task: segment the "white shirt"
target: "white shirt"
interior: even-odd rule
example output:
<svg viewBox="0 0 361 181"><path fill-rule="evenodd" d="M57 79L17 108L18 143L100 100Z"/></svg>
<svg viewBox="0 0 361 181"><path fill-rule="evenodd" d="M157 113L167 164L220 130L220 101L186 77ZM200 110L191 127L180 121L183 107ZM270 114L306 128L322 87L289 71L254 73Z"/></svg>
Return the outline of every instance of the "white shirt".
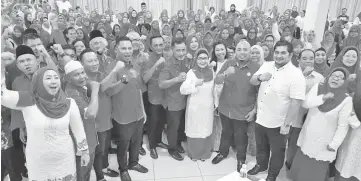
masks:
<svg viewBox="0 0 361 181"><path fill-rule="evenodd" d="M305 100L306 83L305 79L301 71L297 68L290 62L278 69L275 66L275 62L265 62L260 68L254 75L260 75L268 72L272 74L271 80L262 82L260 86L257 103L257 118L256 123L257 123L267 128L275 128L279 127L283 125L290 107L291 99Z"/></svg>
<svg viewBox="0 0 361 181"><path fill-rule="evenodd" d="M67 13L71 7L72 9L72 6L69 1L66 1L64 2L60 0L55 3L57 4L59 11L59 13L62 13L63 10L66 10Z"/></svg>
<svg viewBox="0 0 361 181"><path fill-rule="evenodd" d="M302 30L303 30L304 26L304 17L298 16L296 18L297 22L298 23L296 23L298 27Z"/></svg>

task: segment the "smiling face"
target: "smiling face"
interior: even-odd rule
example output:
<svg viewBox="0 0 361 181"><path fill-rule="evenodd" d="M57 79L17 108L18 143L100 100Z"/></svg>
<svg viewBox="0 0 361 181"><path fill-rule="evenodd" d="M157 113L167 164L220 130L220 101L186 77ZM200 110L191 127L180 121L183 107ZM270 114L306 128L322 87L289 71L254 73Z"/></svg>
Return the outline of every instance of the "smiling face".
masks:
<svg viewBox="0 0 361 181"><path fill-rule="evenodd" d="M354 50L348 50L344 55L342 60L343 64L347 66L347 67L351 67L355 65L357 61L358 56L356 51Z"/></svg>
<svg viewBox="0 0 361 181"><path fill-rule="evenodd" d="M213 39L212 35L209 33L207 33L204 38L204 44L208 46L212 46L214 40Z"/></svg>
<svg viewBox="0 0 361 181"><path fill-rule="evenodd" d="M78 57L81 53L81 52L85 50L86 48L83 42L81 41L77 41L74 45L74 46L76 50L76 54Z"/></svg>
<svg viewBox="0 0 361 181"><path fill-rule="evenodd" d="M156 54L161 55L163 53L164 47L164 42L163 38L159 37L157 38L153 38L152 40L152 44L151 44L153 49Z"/></svg>
<svg viewBox="0 0 361 181"><path fill-rule="evenodd" d="M274 58L275 64L281 67L284 65L285 65L290 62L292 57L292 53L289 53L287 49L287 46L280 46L276 47L276 48L274 52Z"/></svg>
<svg viewBox="0 0 361 181"><path fill-rule="evenodd" d="M174 55L175 58L180 61L185 59L187 53L186 48L186 47L185 43L181 43L179 44L175 44L173 49Z"/></svg>
<svg viewBox="0 0 361 181"><path fill-rule="evenodd" d="M94 72L92 73L98 72L99 66L99 61L96 54L93 52L88 52L84 54L82 58L83 66L84 66L84 70L88 72Z"/></svg>
<svg viewBox="0 0 361 181"><path fill-rule="evenodd" d="M67 38L71 41L74 41L77 37L78 36L76 30L74 29L69 29L67 35L66 33Z"/></svg>
<svg viewBox="0 0 361 181"><path fill-rule="evenodd" d="M349 32L349 36L353 38L357 37L359 34L359 32L357 28L351 28Z"/></svg>
<svg viewBox="0 0 361 181"><path fill-rule="evenodd" d="M336 71L332 73L329 78L328 83L331 88L337 88L341 87L344 83L345 79L345 74L341 71Z"/></svg>
<svg viewBox="0 0 361 181"><path fill-rule="evenodd" d="M249 38L252 39L256 38L256 30L252 28L252 29L249 30L248 35Z"/></svg>
<svg viewBox="0 0 361 181"><path fill-rule="evenodd" d="M219 44L215 46L215 54L218 60L224 60L227 52L226 50L226 46L225 48L224 44Z"/></svg>
<svg viewBox="0 0 361 181"><path fill-rule="evenodd" d="M17 37L21 37L22 34L20 30L18 29L14 29L14 35Z"/></svg>
<svg viewBox="0 0 361 181"><path fill-rule="evenodd" d="M326 60L327 59L326 52L324 51L317 51L315 54L315 63L318 64L323 64Z"/></svg>
<svg viewBox="0 0 361 181"><path fill-rule="evenodd" d="M84 34L82 30L79 29L75 32L77 32L77 38L79 39L83 39L84 38Z"/></svg>
<svg viewBox="0 0 361 181"><path fill-rule="evenodd" d="M197 38L195 37L194 36L191 40L190 45L190 49L194 51L198 49L199 48L199 44Z"/></svg>
<svg viewBox="0 0 361 181"><path fill-rule="evenodd" d="M251 53L250 57L253 62L258 63L259 62L261 57L261 53L257 48L253 48L252 50L251 48Z"/></svg>
<svg viewBox="0 0 361 181"><path fill-rule="evenodd" d="M201 53L197 58L197 63L198 67L203 68L207 67L208 66L209 58L207 54L203 53Z"/></svg>
<svg viewBox="0 0 361 181"><path fill-rule="evenodd" d="M307 35L307 41L309 42L313 42L315 38L315 33L313 31L311 32Z"/></svg>
<svg viewBox="0 0 361 181"><path fill-rule="evenodd" d="M222 39L228 39L229 37L229 33L228 29L224 29L222 32L221 37L222 35Z"/></svg>
<svg viewBox="0 0 361 181"><path fill-rule="evenodd" d="M268 46L264 45L263 44L262 48L264 52L264 56L265 58L268 57L269 53L269 49Z"/></svg>
<svg viewBox="0 0 361 181"><path fill-rule="evenodd" d="M302 68L300 69L305 69L307 67L314 67L315 59L315 55L312 51L308 50L304 50L306 51L303 51L301 55L299 61L298 59L299 65Z"/></svg>
<svg viewBox="0 0 361 181"><path fill-rule="evenodd" d="M244 61L246 61L250 59L250 48L251 48L249 43L245 41L241 41L237 44L236 51L236 56L237 60Z"/></svg>
<svg viewBox="0 0 361 181"><path fill-rule="evenodd" d="M175 38L184 38L184 36L182 32L183 31L178 30L176 33Z"/></svg>
<svg viewBox="0 0 361 181"><path fill-rule="evenodd" d="M118 53L119 53L124 56L125 63L126 62L130 62L132 58L133 52L133 46L131 42L132 41L123 41L119 42L119 43L117 47L118 49Z"/></svg>
<svg viewBox="0 0 361 181"><path fill-rule="evenodd" d="M45 89L50 95L55 96L58 92L61 87L61 84L59 76L54 70L48 70L44 72L43 80L43 84Z"/></svg>

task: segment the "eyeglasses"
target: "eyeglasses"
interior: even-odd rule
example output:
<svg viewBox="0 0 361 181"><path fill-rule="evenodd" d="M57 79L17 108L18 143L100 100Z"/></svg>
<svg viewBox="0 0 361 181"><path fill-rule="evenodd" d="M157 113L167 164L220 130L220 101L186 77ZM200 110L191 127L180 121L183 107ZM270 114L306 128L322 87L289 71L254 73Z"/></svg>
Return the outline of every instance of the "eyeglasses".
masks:
<svg viewBox="0 0 361 181"><path fill-rule="evenodd" d="M199 57L196 59L201 60L208 60L208 57Z"/></svg>

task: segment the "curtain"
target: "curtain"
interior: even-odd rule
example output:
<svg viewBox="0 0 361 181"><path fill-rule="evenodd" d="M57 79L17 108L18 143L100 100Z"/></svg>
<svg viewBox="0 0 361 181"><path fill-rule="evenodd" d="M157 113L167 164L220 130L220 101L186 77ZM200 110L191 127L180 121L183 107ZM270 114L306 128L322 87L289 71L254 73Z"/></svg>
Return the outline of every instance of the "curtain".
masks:
<svg viewBox="0 0 361 181"><path fill-rule="evenodd" d="M203 12L207 10L206 9L205 7L208 6L208 8L213 6L217 15L220 10L225 10L225 0L190 0L190 3L191 9L195 11L195 12L199 9L201 9ZM210 10L208 9L207 9L208 12ZM227 10L228 12L228 9Z"/></svg>
<svg viewBox="0 0 361 181"><path fill-rule="evenodd" d="M293 6L297 6L298 10L298 11L303 10L305 10L307 5L307 0L248 0L248 6L250 6L259 7L262 11L267 12L273 8L275 6L279 7L278 8L278 12L282 13L287 9L292 9Z"/></svg>

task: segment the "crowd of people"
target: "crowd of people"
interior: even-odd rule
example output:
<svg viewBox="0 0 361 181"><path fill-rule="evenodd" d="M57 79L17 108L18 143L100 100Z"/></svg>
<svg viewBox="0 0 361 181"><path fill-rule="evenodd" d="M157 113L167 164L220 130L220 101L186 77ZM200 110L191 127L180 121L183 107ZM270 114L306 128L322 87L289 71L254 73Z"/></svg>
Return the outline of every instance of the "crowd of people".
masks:
<svg viewBox="0 0 361 181"><path fill-rule="evenodd" d="M95 10L73 8L67 0L56 1L55 10L46 1L31 6L17 1L6 5L2 8L1 65L1 149L1 180L9 175L11 181L20 181L24 176L32 180L46 180L89 181L91 170L95 171L97 181L106 181L106 177L119 177L123 181L131 181L128 169L144 173L149 170L139 163L139 155L146 155L147 151L142 147L148 147L149 155L154 159L158 158L157 148L167 149L170 156L180 162L186 154L192 161L204 161L211 158L213 151L218 153L212 160L212 164L218 164L227 157L231 148L235 149L237 160L235 167L239 172L249 154L256 156L257 164L247 172L250 176L268 171L266 181L276 181L284 164L292 181L322 181L332 177L337 181L361 181L361 23L361 12L352 23L347 14L347 9L342 9L342 15L332 22L325 22L325 31L321 42L316 42L314 30L304 30L305 11L294 7L282 13L275 7L266 13L254 6L239 12L233 4L228 11L222 10L217 14L214 7L209 7L204 11L180 10L172 16L165 9L157 19L148 11L146 3L142 3L140 13L130 7L128 12L116 14L109 10L102 15ZM109 168L108 154L117 154L118 171ZM143 145L143 135L147 135L149 145ZM162 135L166 135L167 143L162 142Z"/></svg>

